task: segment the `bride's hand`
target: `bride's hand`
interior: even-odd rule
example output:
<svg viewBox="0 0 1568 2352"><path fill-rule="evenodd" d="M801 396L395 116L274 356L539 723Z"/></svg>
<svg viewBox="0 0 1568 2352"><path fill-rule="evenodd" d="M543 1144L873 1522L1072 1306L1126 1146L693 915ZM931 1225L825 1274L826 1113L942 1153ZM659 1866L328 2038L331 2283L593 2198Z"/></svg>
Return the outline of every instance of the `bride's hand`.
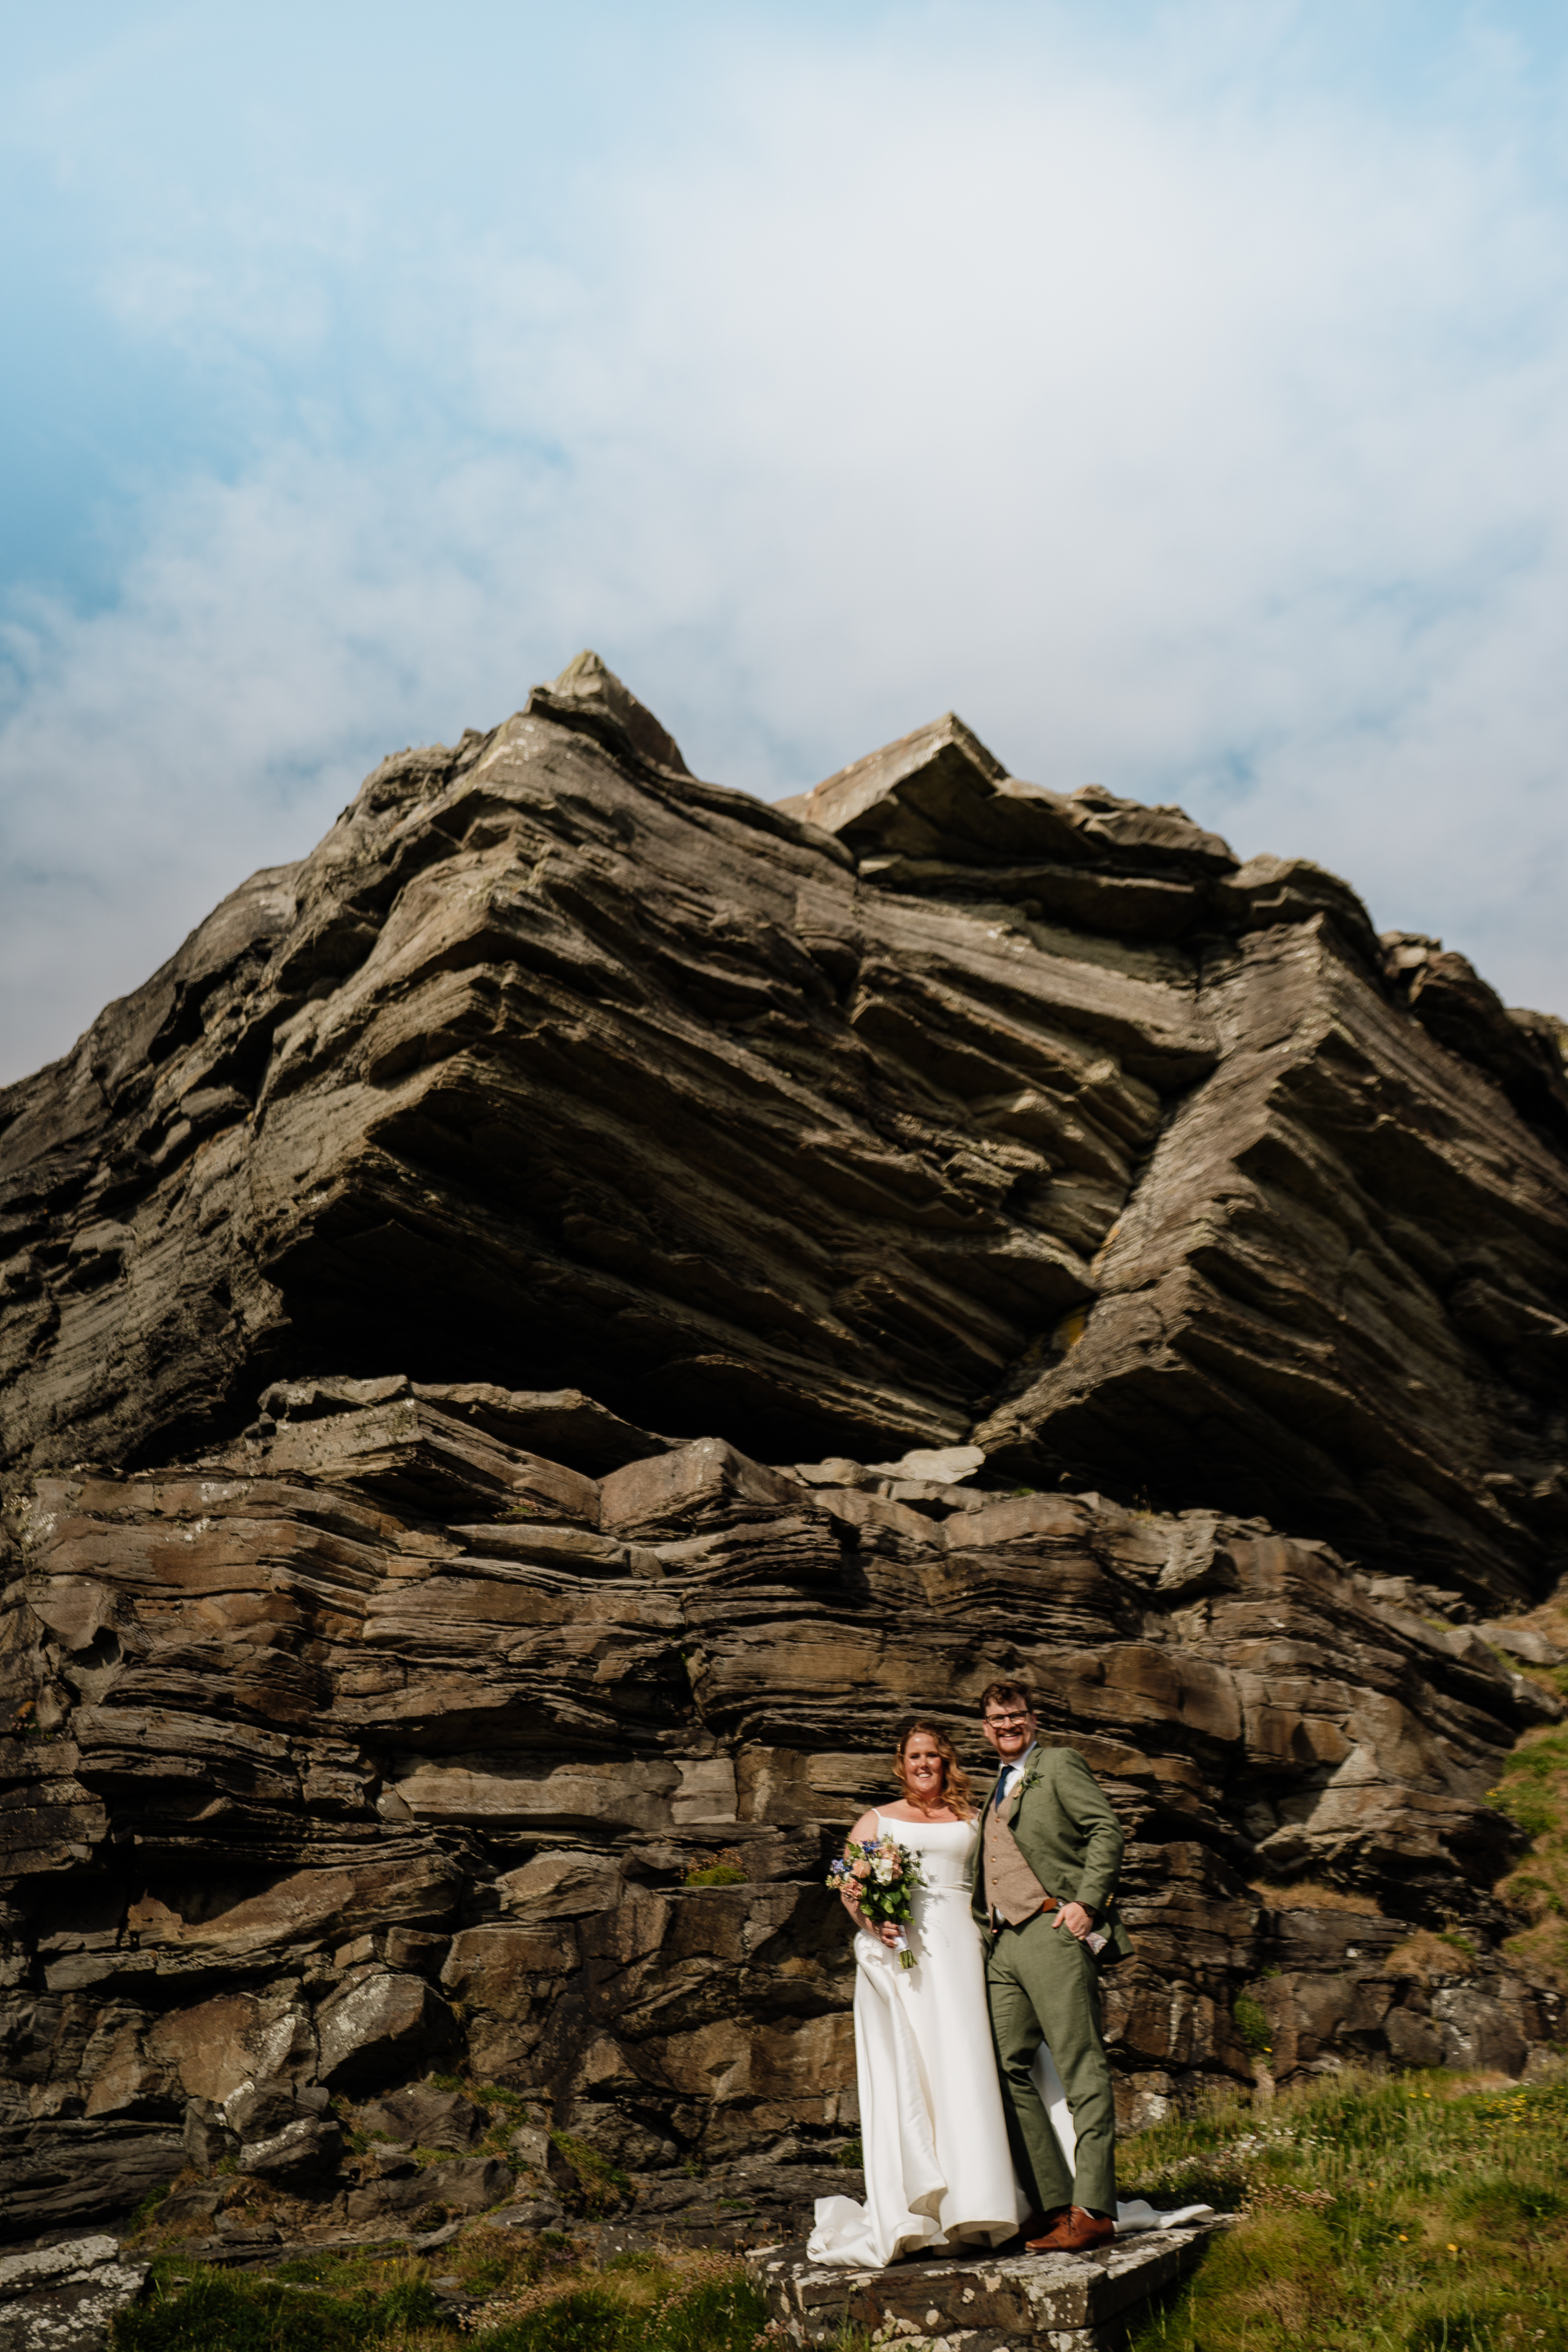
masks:
<svg viewBox="0 0 1568 2352"><path fill-rule="evenodd" d="M882 1942L890 1949L898 1948L900 1931L897 1925L891 1922L883 1922L875 1931Z"/></svg>

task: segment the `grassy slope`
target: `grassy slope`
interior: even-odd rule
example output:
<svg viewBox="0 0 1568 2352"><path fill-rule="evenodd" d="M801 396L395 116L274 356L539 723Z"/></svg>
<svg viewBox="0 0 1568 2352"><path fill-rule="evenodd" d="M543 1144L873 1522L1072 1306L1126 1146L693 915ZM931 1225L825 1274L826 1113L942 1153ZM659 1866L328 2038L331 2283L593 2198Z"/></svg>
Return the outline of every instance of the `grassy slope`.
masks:
<svg viewBox="0 0 1568 2352"><path fill-rule="evenodd" d="M1165 2204L1202 2198L1244 2217L1172 2304L1148 2315L1133 2335L1133 2352L1448 2352L1568 2351L1568 2069L1562 2080L1531 2087L1468 2084L1443 2074L1329 2078L1259 2109L1238 2099L1198 2116L1169 2121L1127 2145L1121 2172L1128 2189Z"/></svg>
<svg viewBox="0 0 1568 2352"><path fill-rule="evenodd" d="M1568 2065L1559 2081L1529 2087L1468 2084L1441 2073L1393 2078L1343 2074L1257 2107L1240 2096L1192 2117L1173 2118L1124 2144L1123 2188L1164 2205L1202 2200L1238 2213L1237 2230L1215 2244L1198 2277L1135 2328L1131 2352L1568 2352ZM155 2300L117 2323L115 2352L752 2352L765 2315L732 2256L641 2252L594 2265L563 2239L529 2241L480 2223L424 2261L400 2251L285 2265L279 2273L237 2276L164 2255ZM461 2331L440 2313L430 2281L453 2275L484 2301Z"/></svg>
<svg viewBox="0 0 1568 2352"><path fill-rule="evenodd" d="M479 2225L425 2261L398 2249L286 2263L270 2272L243 2274L207 2269L187 2257L160 2256L151 2300L115 2321L113 2352L750 2352L766 2316L732 2255L637 2252L595 2266L559 2236L518 2243L519 2233ZM444 2311L431 2282L453 2278L485 2302L460 2325Z"/></svg>

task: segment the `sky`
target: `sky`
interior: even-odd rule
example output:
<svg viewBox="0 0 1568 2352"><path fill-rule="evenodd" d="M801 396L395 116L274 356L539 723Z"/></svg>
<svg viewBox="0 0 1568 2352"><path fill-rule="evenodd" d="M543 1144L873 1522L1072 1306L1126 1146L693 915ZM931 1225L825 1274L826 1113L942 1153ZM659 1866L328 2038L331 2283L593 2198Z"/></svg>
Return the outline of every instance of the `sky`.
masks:
<svg viewBox="0 0 1568 2352"><path fill-rule="evenodd" d="M107 1000L137 986L251 869L303 856L385 752L493 725L590 644L672 730L697 772L774 799L952 707L1019 776L1180 803L1238 849L1309 856L1353 881L1379 925L1442 936L1513 1002L1568 1013L1568 9L1521 0L640 0L154 4L83 0L55 13L0 1L0 1083L64 1053Z"/></svg>

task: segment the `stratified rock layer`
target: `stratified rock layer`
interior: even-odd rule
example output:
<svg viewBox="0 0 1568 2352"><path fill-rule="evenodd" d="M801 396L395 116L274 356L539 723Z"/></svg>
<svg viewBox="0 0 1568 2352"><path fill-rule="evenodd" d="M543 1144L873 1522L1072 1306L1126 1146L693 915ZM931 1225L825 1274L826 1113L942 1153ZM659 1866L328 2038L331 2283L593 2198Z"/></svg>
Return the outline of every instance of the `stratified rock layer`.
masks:
<svg viewBox="0 0 1568 2352"><path fill-rule="evenodd" d="M1473 1629L1432 1621L1441 1597L1353 1573L1321 1546L1218 1515L1131 1513L1094 1495L1030 1494L833 1461L767 1466L715 1437L668 1446L574 1392L525 1394L389 1378L278 1384L251 1438L168 1470L46 1474L16 1503L3 1629L6 1888L0 2203L13 2235L113 2212L185 2168L174 2212L202 2228L247 2199L366 2229L568 2192L583 2147L641 2178L640 2209L679 2227L705 2168L734 2196L771 2166L768 2212L795 2225L856 2126L848 1937L821 1873L847 1821L889 1788L889 1751L913 1704L944 1720L974 1762L977 1693L1001 1670L1033 1681L1047 1737L1070 1738L1104 1781L1131 1838L1122 1895L1138 1955L1104 1984L1123 2120L1152 2118L1185 2086L1253 2077L1237 1995L1268 2011L1279 2077L1354 2054L1520 2068L1557 2029L1561 2003L1497 1956L1513 1919L1489 1892L1518 1839L1486 1795L1518 1731L1564 1710ZM413 2085L433 2071L511 2092L515 2138L498 2143L470 2098ZM390 2141L452 2151L423 2170ZM371 2152L351 2157L342 2124L358 2116Z"/></svg>
<svg viewBox="0 0 1568 2352"><path fill-rule="evenodd" d="M710 1428L773 1460L975 1440L999 1474L1289 1524L1375 1566L1496 1601L1545 1589L1568 1546L1568 1103L1556 1025L1506 1011L1462 960L1409 934L1381 946L1350 888L1301 861L1237 859L1177 810L1143 808L1092 787L1067 800L1015 781L955 719L921 730L778 810L691 778L665 730L589 656L492 734L389 760L309 859L252 877L143 989L109 1010L66 1060L0 1096L0 1453L16 1466L159 1458L239 1430L264 1382L319 1369L589 1390L632 1420L693 1435Z"/></svg>

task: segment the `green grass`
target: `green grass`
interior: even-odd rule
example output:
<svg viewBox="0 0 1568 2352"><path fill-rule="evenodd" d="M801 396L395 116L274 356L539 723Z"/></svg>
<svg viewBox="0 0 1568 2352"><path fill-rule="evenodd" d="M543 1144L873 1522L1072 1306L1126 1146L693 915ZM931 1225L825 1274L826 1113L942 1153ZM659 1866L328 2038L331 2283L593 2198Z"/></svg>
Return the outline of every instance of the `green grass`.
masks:
<svg viewBox="0 0 1568 2352"><path fill-rule="evenodd" d="M1234 2003L1233 2015L1246 2046L1256 2054L1267 2054L1272 2050L1272 2029L1267 2012L1257 2000L1244 1994L1238 1997Z"/></svg>
<svg viewBox="0 0 1568 2352"><path fill-rule="evenodd" d="M1531 1840L1531 1849L1498 1889L1529 1922L1503 1946L1504 1955L1563 1990L1568 1990L1568 1728L1548 1728L1529 1732L1505 1760L1501 1783L1490 1792L1489 1802L1510 1816Z"/></svg>
<svg viewBox="0 0 1568 2352"><path fill-rule="evenodd" d="M1385 2078L1344 2074L1259 2107L1237 2099L1190 2118L1173 2118L1123 2144L1119 2168L1123 2194L1148 2196L1156 2205L1205 2200L1240 2216L1235 2227L1213 2243L1196 2276L1134 2326L1129 2352L1568 2352L1568 2079L1534 2088L1468 2090L1435 2074Z"/></svg>
<svg viewBox="0 0 1568 2352"><path fill-rule="evenodd" d="M551 2143L572 2170L584 2208L592 2214L614 2210L636 2194L630 2177L608 2158L579 2138L553 2129L549 2135Z"/></svg>
<svg viewBox="0 0 1568 2352"><path fill-rule="evenodd" d="M531 2312L512 2326L472 2339L479 2352L751 2352L768 2315L762 2298L737 2270L727 2277L707 2280L686 2293L673 2292L650 2304L630 2304L604 2287L587 2287Z"/></svg>
<svg viewBox="0 0 1568 2352"><path fill-rule="evenodd" d="M170 2193L172 2183L165 2182L156 2186L147 2193L133 2210L125 2227L126 2237L133 2237L155 2224L158 2210Z"/></svg>
<svg viewBox="0 0 1568 2352"><path fill-rule="evenodd" d="M723 1849L701 1861L693 1862L683 1873L683 1884L689 1887L718 1886L745 1884L750 1876L742 1854L736 1847Z"/></svg>
<svg viewBox="0 0 1568 2352"><path fill-rule="evenodd" d="M517 2234L479 2225L432 2258L439 2274L454 2273L468 2292L489 2298L460 2322L446 2314L425 2264L400 2250L295 2262L272 2273L232 2273L160 2257L150 2300L115 2319L112 2352L752 2352L766 2310L733 2256L641 2251L616 2256L594 2271L560 2237L517 2242Z"/></svg>
<svg viewBox="0 0 1568 2352"><path fill-rule="evenodd" d="M538 2100L497 2084L471 2081L458 2074L434 2073L424 2078L427 2087L463 2095L484 2111L487 2126L472 2154L493 2156L516 2166L519 2160L509 2142L519 2124L542 2125L545 2113ZM345 2128L351 2151L361 2155L374 2147L402 2147L383 2130L365 2134L350 2128L351 2102L340 2096L331 2103ZM458 2150L413 2146L403 2150L421 2167L448 2162Z"/></svg>
<svg viewBox="0 0 1568 2352"><path fill-rule="evenodd" d="M605 2289L589 2286L542 2305L507 2327L489 2333L484 2340L487 2352L621 2352L635 2315L626 2305Z"/></svg>
<svg viewBox="0 0 1568 2352"><path fill-rule="evenodd" d="M406 2342L410 2334L450 2344L456 2332L427 2281L401 2280L379 2296L361 2291L339 2296L262 2279L204 2269L183 2284L162 2283L147 2304L120 2314L111 2337L116 2352L361 2352L361 2347Z"/></svg>

